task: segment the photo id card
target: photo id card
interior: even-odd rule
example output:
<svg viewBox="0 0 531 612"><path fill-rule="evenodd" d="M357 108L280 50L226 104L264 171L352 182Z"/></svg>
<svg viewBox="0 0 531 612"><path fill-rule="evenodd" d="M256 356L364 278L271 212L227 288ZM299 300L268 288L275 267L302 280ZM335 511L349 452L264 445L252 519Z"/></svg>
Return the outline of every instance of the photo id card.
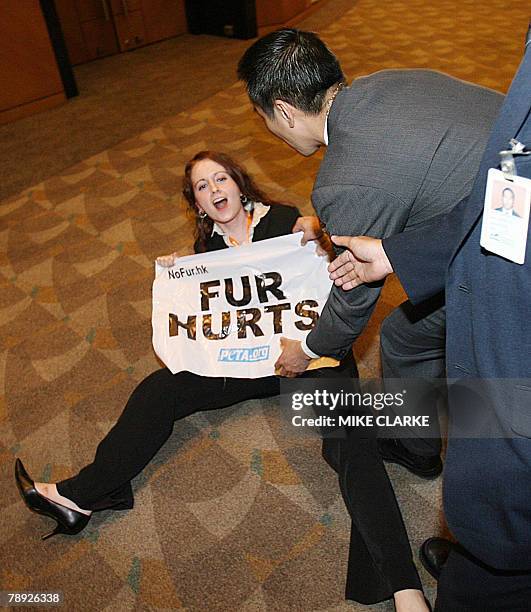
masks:
<svg viewBox="0 0 531 612"><path fill-rule="evenodd" d="M524 264L531 204L531 180L523 177L514 176L511 180L507 179L501 171L496 169L490 169L488 175L483 214L480 244L483 248L518 264Z"/></svg>

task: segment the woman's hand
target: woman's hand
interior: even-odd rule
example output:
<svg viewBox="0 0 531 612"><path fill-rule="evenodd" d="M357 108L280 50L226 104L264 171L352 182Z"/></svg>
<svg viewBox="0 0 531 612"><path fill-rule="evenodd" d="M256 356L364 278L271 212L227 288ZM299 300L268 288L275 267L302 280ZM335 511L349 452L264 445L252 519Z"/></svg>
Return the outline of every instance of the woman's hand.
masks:
<svg viewBox="0 0 531 612"><path fill-rule="evenodd" d="M323 256L329 255L331 250L331 244L329 238L322 230L319 220L316 216L305 216L303 217L299 217L292 228L292 233L303 232L301 239L301 246L305 245L310 241L316 241L317 245L316 250L318 255Z"/></svg>
<svg viewBox="0 0 531 612"><path fill-rule="evenodd" d="M166 267L170 267L174 265L176 260L178 257L178 253L175 252L169 255L157 257L156 262L161 266Z"/></svg>

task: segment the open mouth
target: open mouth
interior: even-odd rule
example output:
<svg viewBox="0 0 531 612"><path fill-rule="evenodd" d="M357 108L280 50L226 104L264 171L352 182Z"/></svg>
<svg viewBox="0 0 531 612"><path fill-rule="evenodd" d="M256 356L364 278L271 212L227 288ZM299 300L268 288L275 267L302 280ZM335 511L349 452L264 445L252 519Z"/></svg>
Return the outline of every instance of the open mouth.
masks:
<svg viewBox="0 0 531 612"><path fill-rule="evenodd" d="M213 204L215 208L219 210L220 209L224 208L227 204L227 198L223 197L220 197L213 200Z"/></svg>

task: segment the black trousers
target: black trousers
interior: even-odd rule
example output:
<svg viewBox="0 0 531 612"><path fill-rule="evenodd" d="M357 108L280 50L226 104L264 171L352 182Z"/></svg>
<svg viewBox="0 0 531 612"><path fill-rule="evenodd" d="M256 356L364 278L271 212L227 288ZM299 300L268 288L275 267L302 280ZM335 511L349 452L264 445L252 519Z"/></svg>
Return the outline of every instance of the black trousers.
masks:
<svg viewBox="0 0 531 612"><path fill-rule="evenodd" d="M85 467L74 477L57 483L58 492L73 501L81 508L95 511L112 508L116 510L131 509L134 503L131 480L141 472L171 435L175 421L200 411L224 408L246 400L279 395L280 381L276 376L254 379L204 377L188 372L181 372L174 375L167 369L163 368L152 373L135 388L117 422L99 444L93 462Z"/></svg>
<svg viewBox="0 0 531 612"><path fill-rule="evenodd" d="M376 445L376 432L372 431L368 437L347 429L345 438L324 438L323 443L323 457L338 474L340 489L351 518L351 528L345 597L364 604L373 604L390 598L397 591L404 589L423 589L414 564L407 534L394 492Z"/></svg>
<svg viewBox="0 0 531 612"><path fill-rule="evenodd" d="M531 571L514 572L497 570L484 564L460 547L453 549L441 573L438 583L438 588L435 612L529 612L531 608ZM495 546L495 536L493 536L493 546Z"/></svg>
<svg viewBox="0 0 531 612"><path fill-rule="evenodd" d="M435 389L433 383L446 377L445 351L446 343L446 315L443 295L439 294L421 304L413 305L408 300L396 308L384 319L380 331L381 360L384 380L389 381L385 390L395 391L403 389L402 379L414 379L408 388L409 397L408 406L409 414L428 415L430 424L429 435L426 435L426 428L411 428L408 437L402 437L401 441L410 452L424 456L440 455L441 443L438 415L438 406L446 403L440 393L441 385ZM413 393L418 394L419 406L412 406ZM391 380L398 385L397 389L391 388Z"/></svg>
<svg viewBox="0 0 531 612"><path fill-rule="evenodd" d="M82 508L95 511L110 508L117 510L132 508L134 503L131 480L140 473L170 436L175 421L199 411L223 408L245 400L279 395L280 379L275 376L257 379L213 378L183 372L173 375L168 369L160 369L144 379L133 392L117 422L97 447L95 459L75 476L57 483L58 492ZM394 493L376 446L375 434L371 433L365 438L324 438L323 454L328 463L338 472L340 488L352 521L346 597L364 603L374 603L391 597L395 591L407 588L421 588L408 540ZM355 364L347 360L341 367L308 372L306 376L358 376Z"/></svg>

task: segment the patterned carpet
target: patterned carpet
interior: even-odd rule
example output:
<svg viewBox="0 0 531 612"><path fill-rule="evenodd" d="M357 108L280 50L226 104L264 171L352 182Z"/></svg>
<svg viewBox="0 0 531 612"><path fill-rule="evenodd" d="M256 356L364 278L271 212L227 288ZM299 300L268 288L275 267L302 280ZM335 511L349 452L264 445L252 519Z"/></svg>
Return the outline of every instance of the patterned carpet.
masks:
<svg viewBox="0 0 531 612"><path fill-rule="evenodd" d="M73 473L91 459L97 442L111 426L136 383L157 366L150 343L150 292L154 257L175 250L190 252L191 232L180 206L180 173L185 161L201 148L223 149L243 161L265 190L310 212L309 195L319 158L304 159L266 133L259 119L253 114L240 85L235 85L168 121L27 190L0 204L0 482L0 590L61 590L68 610L151 610L172 609L237 611L288 610L360 610L368 608L343 600L349 524L332 471L319 459L319 441L295 436L278 412L276 401L250 402L215 413L199 414L177 424L169 442L135 483L136 505L132 512L99 512L80 536L39 541L50 522L26 511L13 484L14 456L22 457L34 478L55 481ZM400 0L390 3L362 0L321 34L339 56L350 78L384 68L430 67L504 91L516 70L529 15L527 2ZM397 468L389 468L414 547L440 528L440 482L423 482ZM378 322L402 296L396 283L390 283L366 333L355 346L363 376L378 375ZM429 595L433 596L433 580L421 573ZM389 603L368 609L393 609Z"/></svg>

